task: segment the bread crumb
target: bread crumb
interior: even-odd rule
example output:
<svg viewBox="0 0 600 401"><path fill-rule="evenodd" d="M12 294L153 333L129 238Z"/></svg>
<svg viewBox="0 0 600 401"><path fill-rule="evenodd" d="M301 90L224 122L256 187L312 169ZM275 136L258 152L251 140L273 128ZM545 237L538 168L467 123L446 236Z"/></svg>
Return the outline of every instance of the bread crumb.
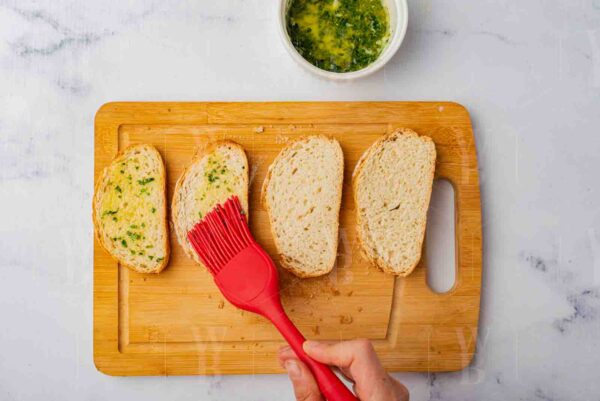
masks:
<svg viewBox="0 0 600 401"><path fill-rule="evenodd" d="M253 131L256 133L263 133L264 131L264 127L262 126L257 126L259 127L255 127Z"/></svg>
<svg viewBox="0 0 600 401"><path fill-rule="evenodd" d="M353 322L353 318L352 316L348 316L342 315L340 317L340 324L350 324Z"/></svg>
<svg viewBox="0 0 600 401"><path fill-rule="evenodd" d="M289 139L288 137L284 135L278 134L275 139L276 144L286 144Z"/></svg>
<svg viewBox="0 0 600 401"><path fill-rule="evenodd" d="M224 301L222 300L220 301L219 302L218 307L219 309L223 309L224 307Z"/></svg>

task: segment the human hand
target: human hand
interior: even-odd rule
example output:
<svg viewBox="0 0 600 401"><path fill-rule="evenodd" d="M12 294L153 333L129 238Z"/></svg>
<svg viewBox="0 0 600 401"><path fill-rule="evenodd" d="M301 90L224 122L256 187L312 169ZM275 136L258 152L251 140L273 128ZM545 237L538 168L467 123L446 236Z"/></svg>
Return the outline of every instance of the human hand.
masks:
<svg viewBox="0 0 600 401"><path fill-rule="evenodd" d="M369 340L356 340L333 343L313 341L308 340L303 344L303 348L307 355L315 360L327 365L338 367L344 376L353 383L354 392L361 401L409 401L409 392L405 386L387 374L380 362ZM279 362L286 370L292 382L297 401L323 401L322 397L315 379L307 366L301 362L291 348L285 347L279 350Z"/></svg>

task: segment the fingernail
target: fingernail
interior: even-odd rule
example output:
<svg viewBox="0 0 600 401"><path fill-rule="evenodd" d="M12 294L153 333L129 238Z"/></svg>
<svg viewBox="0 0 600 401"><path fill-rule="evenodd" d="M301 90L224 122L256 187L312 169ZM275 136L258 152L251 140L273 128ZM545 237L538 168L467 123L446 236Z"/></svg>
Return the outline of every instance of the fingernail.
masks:
<svg viewBox="0 0 600 401"><path fill-rule="evenodd" d="M278 353L282 353L287 352L292 349L289 347L291 346L281 346L278 351L280 352Z"/></svg>
<svg viewBox="0 0 600 401"><path fill-rule="evenodd" d="M289 360L285 362L285 366L284 366L288 374L291 378L296 378L300 377L301 373L298 364L295 360Z"/></svg>
<svg viewBox="0 0 600 401"><path fill-rule="evenodd" d="M320 346L319 342L310 340L308 340L303 343L303 348L305 352L308 352L310 350L314 350L314 349L319 347Z"/></svg>

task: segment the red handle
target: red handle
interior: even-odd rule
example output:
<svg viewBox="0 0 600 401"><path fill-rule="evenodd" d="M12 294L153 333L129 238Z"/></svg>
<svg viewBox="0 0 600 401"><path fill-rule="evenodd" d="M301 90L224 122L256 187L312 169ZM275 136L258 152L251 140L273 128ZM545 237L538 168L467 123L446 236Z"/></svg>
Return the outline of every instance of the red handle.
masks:
<svg viewBox="0 0 600 401"><path fill-rule="evenodd" d="M328 366L314 360L307 355L302 348L305 338L287 316L280 304L276 302L273 308L269 308L269 312L264 314L273 323L289 344L301 361L305 363L310 369L316 379L322 394L324 395L327 401L360 401L352 393L331 370Z"/></svg>

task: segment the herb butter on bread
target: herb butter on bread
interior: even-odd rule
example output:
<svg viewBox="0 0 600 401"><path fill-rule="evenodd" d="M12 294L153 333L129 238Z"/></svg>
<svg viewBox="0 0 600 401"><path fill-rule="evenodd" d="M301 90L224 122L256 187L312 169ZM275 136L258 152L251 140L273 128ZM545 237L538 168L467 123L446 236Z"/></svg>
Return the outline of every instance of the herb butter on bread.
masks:
<svg viewBox="0 0 600 401"><path fill-rule="evenodd" d="M209 144L198 151L192 162L178 180L174 192L172 206L172 217L178 241L188 256L201 264L201 261L189 242L187 234L200 220L218 204L222 204L233 195L237 195L242 205L244 212L248 213L248 163L246 155L242 147L237 143L230 141L218 141Z"/></svg>
<svg viewBox="0 0 600 401"><path fill-rule="evenodd" d="M341 201L344 163L342 149L336 140L317 135L301 138L285 146L270 166L263 186L261 200L267 210L274 241L283 267L300 277L311 277L323 275L331 271L337 258L339 215Z"/></svg>
<svg viewBox="0 0 600 401"><path fill-rule="evenodd" d="M407 276L413 271L420 259L426 224L427 212L431 194L434 175L436 155L435 145L429 137L421 136L409 129L399 129L375 142L362 156L355 168L353 176L353 185L357 224L358 238L364 255L383 271L400 276Z"/></svg>
<svg viewBox="0 0 600 401"><path fill-rule="evenodd" d="M96 186L93 202L93 214L96 236L103 247L121 264L137 272L144 273L159 273L167 264L169 256L169 244L166 214L166 179L164 163L158 151L151 145L142 144L130 146L122 151L101 174Z"/></svg>

